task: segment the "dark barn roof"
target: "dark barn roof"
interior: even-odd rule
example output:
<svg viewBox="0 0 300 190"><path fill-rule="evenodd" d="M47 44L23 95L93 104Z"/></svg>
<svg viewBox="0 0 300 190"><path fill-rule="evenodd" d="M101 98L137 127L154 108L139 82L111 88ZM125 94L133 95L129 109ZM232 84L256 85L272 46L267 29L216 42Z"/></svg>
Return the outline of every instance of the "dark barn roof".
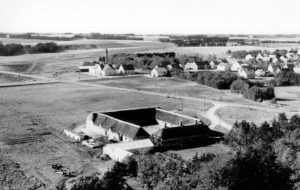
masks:
<svg viewBox="0 0 300 190"><path fill-rule="evenodd" d="M169 140L173 139L186 138L190 137L199 136L208 135L210 130L209 129L206 125L202 124L197 124L199 125L193 125L178 127L173 127L160 129L160 130L153 134L153 136L157 136L162 138L162 140Z"/></svg>
<svg viewBox="0 0 300 190"><path fill-rule="evenodd" d="M124 122L120 121L102 114L97 114L96 112L97 115L95 119L94 120L94 124L102 127L106 129L111 129L111 131L115 133L119 133L125 136L135 140L137 139L141 139L149 137L148 133L142 128L138 126L134 126L134 125Z"/></svg>

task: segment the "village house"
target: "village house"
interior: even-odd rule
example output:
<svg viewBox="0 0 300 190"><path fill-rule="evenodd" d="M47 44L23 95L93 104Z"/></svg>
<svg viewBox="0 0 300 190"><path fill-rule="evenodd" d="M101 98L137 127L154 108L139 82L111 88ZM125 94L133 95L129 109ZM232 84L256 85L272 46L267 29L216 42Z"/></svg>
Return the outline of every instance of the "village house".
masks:
<svg viewBox="0 0 300 190"><path fill-rule="evenodd" d="M187 62L184 67L184 70L198 70L198 66L195 61L193 62Z"/></svg>
<svg viewBox="0 0 300 190"><path fill-rule="evenodd" d="M266 75L266 72L262 69L257 69L255 72L255 76L260 77L261 77Z"/></svg>
<svg viewBox="0 0 300 190"><path fill-rule="evenodd" d="M294 65L293 71L296 73L300 74L300 65L298 64L296 65Z"/></svg>
<svg viewBox="0 0 300 190"><path fill-rule="evenodd" d="M113 65L105 64L103 65L102 63L100 66L101 70L100 75L103 76L108 76L115 75L116 73L115 69L111 66Z"/></svg>
<svg viewBox="0 0 300 190"><path fill-rule="evenodd" d="M119 75L120 74L131 75L135 73L135 69L133 65L131 64L124 64L120 65L120 66L118 70Z"/></svg>
<svg viewBox="0 0 300 190"><path fill-rule="evenodd" d="M217 61L212 61L210 62L210 66L212 69L216 69L217 67L218 64L219 66L219 62Z"/></svg>
<svg viewBox="0 0 300 190"><path fill-rule="evenodd" d="M287 56L283 55L279 58L282 62L287 63L289 59Z"/></svg>
<svg viewBox="0 0 300 190"><path fill-rule="evenodd" d="M275 64L271 64L273 63L269 64L267 71L268 71L273 74L275 75L281 72L281 70L279 66Z"/></svg>
<svg viewBox="0 0 300 190"><path fill-rule="evenodd" d="M217 66L217 70L220 71L230 71L231 67L230 64L226 63L221 63Z"/></svg>
<svg viewBox="0 0 300 190"><path fill-rule="evenodd" d="M255 74L253 70L250 66L241 66L238 71L238 74L241 78L242 77L246 79L253 79L255 78Z"/></svg>
<svg viewBox="0 0 300 190"><path fill-rule="evenodd" d="M238 71L241 66L243 63L243 61L239 61L241 60L234 62L231 66L231 71Z"/></svg>
<svg viewBox="0 0 300 190"><path fill-rule="evenodd" d="M245 61L246 60L254 59L254 58L251 54L247 54L245 57Z"/></svg>
<svg viewBox="0 0 300 190"><path fill-rule="evenodd" d="M156 68L152 69L151 74L150 73L151 77L159 77L166 76L168 74L168 70L166 68L162 67L154 67Z"/></svg>

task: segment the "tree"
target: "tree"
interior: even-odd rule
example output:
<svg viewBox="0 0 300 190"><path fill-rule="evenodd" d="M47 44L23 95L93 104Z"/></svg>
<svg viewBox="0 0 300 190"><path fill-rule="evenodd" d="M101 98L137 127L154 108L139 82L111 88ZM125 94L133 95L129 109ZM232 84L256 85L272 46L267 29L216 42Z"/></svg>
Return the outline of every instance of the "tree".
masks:
<svg viewBox="0 0 300 190"><path fill-rule="evenodd" d="M253 149L249 149L244 153L239 151L233 159L226 163L225 167L221 169L220 186L231 190L241 190L239 189L248 190L262 189L267 190L287 190L292 189L292 182L290 178L291 174L291 170L283 165L276 161L276 157L273 153L267 154L262 151Z"/></svg>

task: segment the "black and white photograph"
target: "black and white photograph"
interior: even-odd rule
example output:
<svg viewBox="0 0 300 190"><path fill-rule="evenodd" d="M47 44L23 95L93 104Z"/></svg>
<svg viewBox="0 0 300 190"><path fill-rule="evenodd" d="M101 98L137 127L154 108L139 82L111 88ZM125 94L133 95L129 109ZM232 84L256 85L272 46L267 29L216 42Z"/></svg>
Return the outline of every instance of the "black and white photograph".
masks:
<svg viewBox="0 0 300 190"><path fill-rule="evenodd" d="M300 0L71 0L0 0L0 190L300 190Z"/></svg>

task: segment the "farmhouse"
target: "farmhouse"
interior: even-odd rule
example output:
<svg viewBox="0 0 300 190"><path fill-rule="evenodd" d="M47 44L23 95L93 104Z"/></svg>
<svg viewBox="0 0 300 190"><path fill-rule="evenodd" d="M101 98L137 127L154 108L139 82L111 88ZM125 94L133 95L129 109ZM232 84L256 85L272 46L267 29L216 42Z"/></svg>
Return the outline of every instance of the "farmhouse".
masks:
<svg viewBox="0 0 300 190"><path fill-rule="evenodd" d="M196 119L168 111L156 107L154 108L136 108L132 109L120 110L108 112L94 112L88 115L86 122L86 128L94 132L115 140L125 142L132 141L149 138L150 135L163 128L176 127L183 127L187 125L193 125L198 122L199 126L205 125L202 122Z"/></svg>
<svg viewBox="0 0 300 190"><path fill-rule="evenodd" d="M168 70L166 68L162 67L157 67L153 69L152 69L151 73L151 77L157 77L166 76L168 74Z"/></svg>
<svg viewBox="0 0 300 190"><path fill-rule="evenodd" d="M118 72L121 74L125 74L130 75L134 74L135 70L134 66L131 64L126 64L128 65L123 64L121 65L120 66Z"/></svg>

